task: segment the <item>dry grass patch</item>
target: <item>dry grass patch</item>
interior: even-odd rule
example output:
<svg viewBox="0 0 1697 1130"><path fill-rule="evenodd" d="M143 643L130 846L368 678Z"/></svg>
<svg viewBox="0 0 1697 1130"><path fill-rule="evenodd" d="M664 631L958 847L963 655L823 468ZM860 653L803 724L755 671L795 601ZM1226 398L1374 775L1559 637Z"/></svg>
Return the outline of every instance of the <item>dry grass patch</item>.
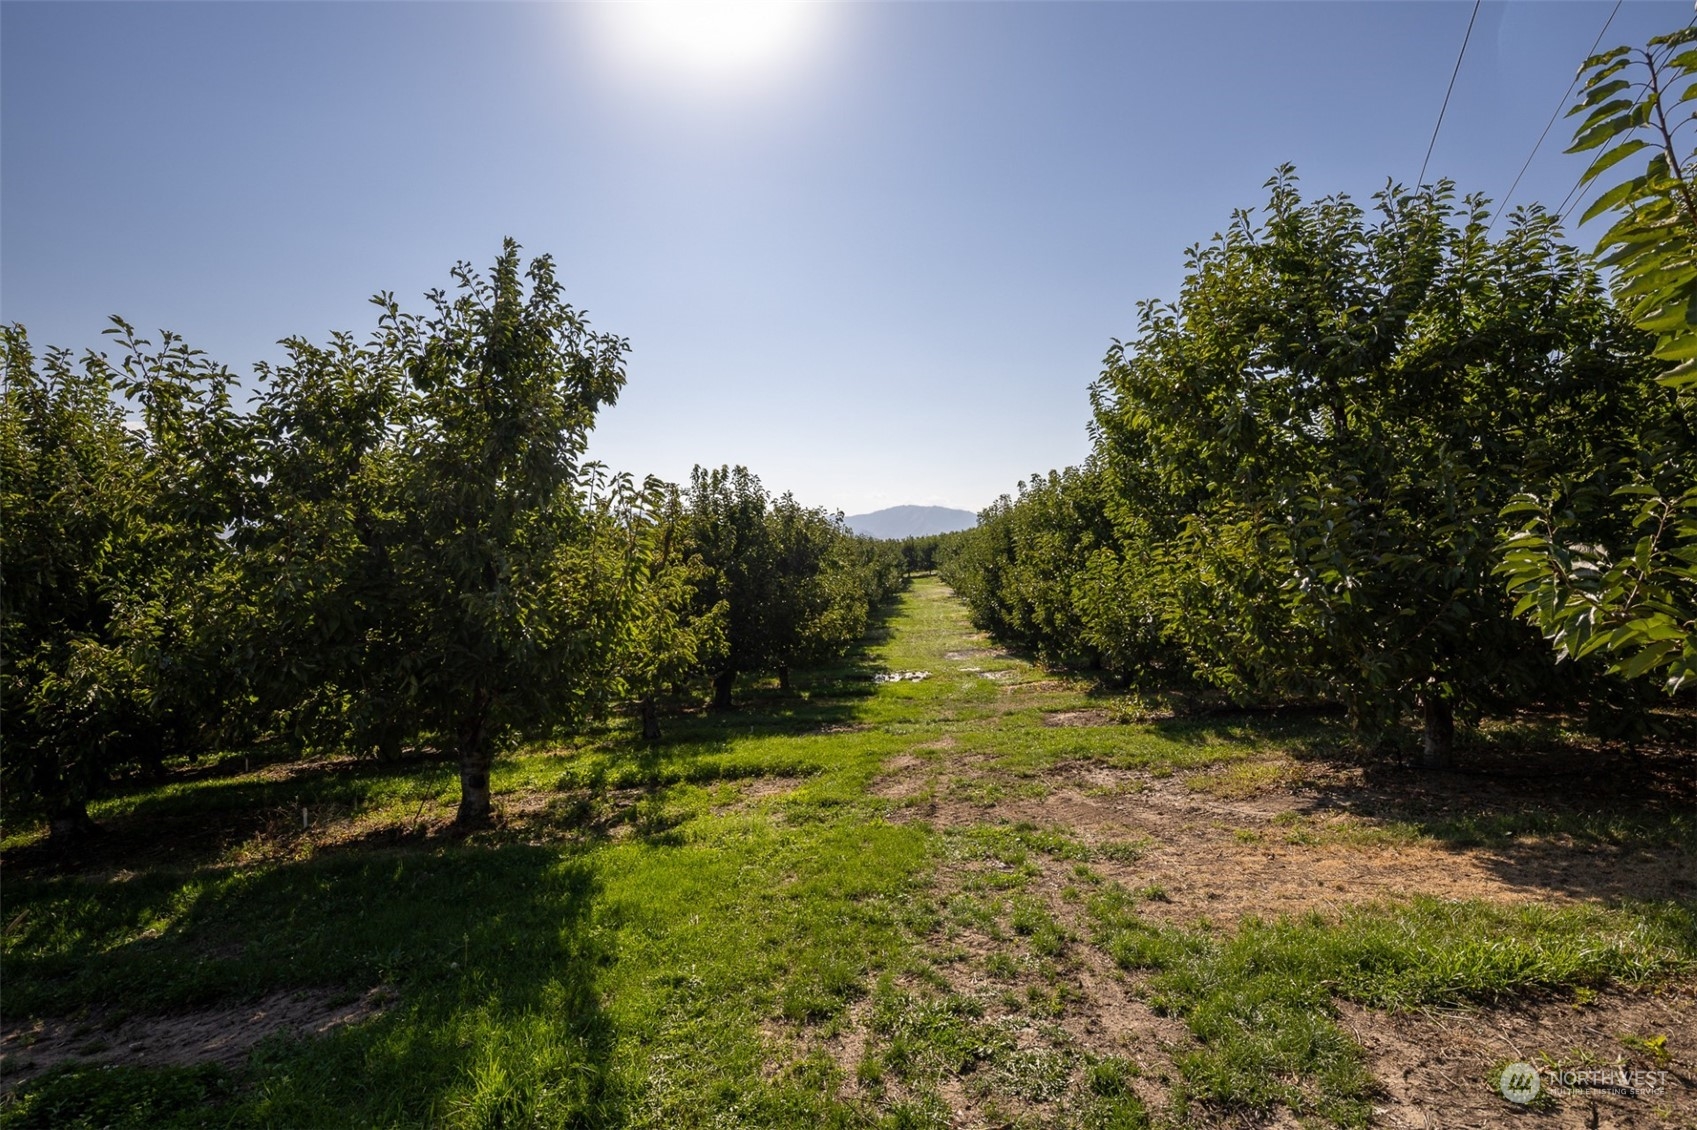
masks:
<svg viewBox="0 0 1697 1130"><path fill-rule="evenodd" d="M1220 769L1190 775L1184 778L1187 788L1224 800L1245 800L1281 789L1289 791L1301 787L1306 779L1301 767L1289 760L1237 761Z"/></svg>

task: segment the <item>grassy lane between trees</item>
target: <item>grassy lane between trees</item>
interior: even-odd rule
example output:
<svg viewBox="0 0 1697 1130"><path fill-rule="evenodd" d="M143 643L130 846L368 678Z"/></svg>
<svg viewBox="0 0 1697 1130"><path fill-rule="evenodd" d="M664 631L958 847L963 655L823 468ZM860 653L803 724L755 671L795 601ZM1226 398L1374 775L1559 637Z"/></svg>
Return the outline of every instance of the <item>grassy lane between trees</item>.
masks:
<svg viewBox="0 0 1697 1130"><path fill-rule="evenodd" d="M1463 744L1470 773L1429 774L1358 757L1341 722L1321 715L1158 717L989 647L942 584L918 577L849 664L796 676L794 693L756 685L740 710L671 717L663 743L638 742L634 721L526 749L495 764L496 827L466 834L451 828L459 778L446 761L269 761L261 750L178 768L169 782L98 803L92 814L109 832L72 862L47 854L39 827L5 830L3 1126L951 1126L1342 1125L1581 1124L1597 1110L1620 1126L1697 1125L1697 858L1689 751L1614 753L1545 716L1483 729ZM1640 1071L1637 1095L1589 1089L1513 1107L1496 1093L1497 1074L1516 1059L1541 1068Z"/></svg>

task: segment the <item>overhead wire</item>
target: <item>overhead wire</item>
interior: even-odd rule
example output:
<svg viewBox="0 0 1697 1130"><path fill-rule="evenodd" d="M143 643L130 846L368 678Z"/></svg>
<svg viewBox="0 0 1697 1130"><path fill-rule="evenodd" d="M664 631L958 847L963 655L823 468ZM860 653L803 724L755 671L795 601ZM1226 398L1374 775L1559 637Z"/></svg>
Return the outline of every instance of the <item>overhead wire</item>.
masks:
<svg viewBox="0 0 1697 1130"><path fill-rule="evenodd" d="M1512 201L1513 195L1551 129L1567 104L1568 99L1583 73L1577 69L1573 78L1559 99L1556 106L1528 156L1502 199L1499 207L1493 214L1485 232L1488 237L1497 219ZM1586 58L1593 56L1622 5L1623 0L1617 0L1586 54Z"/></svg>
<svg viewBox="0 0 1697 1130"><path fill-rule="evenodd" d="M1568 205L1572 202L1573 210L1577 210L1584 199L1585 193L1581 190L1585 183L1590 166L1588 161L1586 168L1581 171L1575 182L1554 212L1558 223L1564 223L1571 214ZM1686 25L1687 29L1697 25L1697 14Z"/></svg>
<svg viewBox="0 0 1697 1130"><path fill-rule="evenodd" d="M1462 63L1482 0L1475 0L1466 31L1440 110L1421 168L1417 181L1416 188L1425 183L1426 171L1440 131L1460 67Z"/></svg>

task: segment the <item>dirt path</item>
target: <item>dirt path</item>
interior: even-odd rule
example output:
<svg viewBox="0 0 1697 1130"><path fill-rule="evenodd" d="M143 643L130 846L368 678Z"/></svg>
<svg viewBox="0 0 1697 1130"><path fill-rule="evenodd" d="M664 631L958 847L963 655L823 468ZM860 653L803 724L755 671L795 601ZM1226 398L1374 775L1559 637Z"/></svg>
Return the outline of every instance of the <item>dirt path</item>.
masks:
<svg viewBox="0 0 1697 1130"><path fill-rule="evenodd" d="M1196 1044L1185 1024L1151 1005L1144 979L1121 971L1091 944L1078 889L1082 855L1092 880L1143 893L1139 914L1178 925L1214 924L1230 930L1245 915L1267 919L1420 895L1512 905L1608 904L1622 900L1690 900L1697 895L1697 863L1686 840L1627 833L1590 779L1419 773L1402 767L1296 757L1272 747L1247 760L1193 770L1123 767L1112 754L1125 733L1112 712L1081 699L1080 688L1052 678L973 635L963 624L928 662L940 681L990 678L1025 711L1003 725L1066 730L1087 752L1034 766L1016 756L981 752L951 733L920 743L889 762L869 791L891 803L890 820L922 822L948 834L999 827L1053 835L1077 846L1076 855L1032 858L1018 897L1038 903L1059 923L1067 939L1042 958L1007 959L1022 942L996 922L945 921L928 943L937 974L950 992L982 1009L987 1023L1004 1026L1021 1046L1058 1056L1129 1057L1142 1067L1132 1086L1152 1111L1170 1110L1176 1059ZM1697 994L1686 983L1655 992L1609 991L1485 1010L1391 1014L1341 1004L1338 1020L1358 1042L1380 1090L1371 1121L1391 1127L1618 1127L1697 1127ZM1641 1085L1630 1095L1589 1079L1556 1102L1525 1108L1506 1105L1487 1080L1516 1059L1626 1072ZM1044 1116L1044 1106L955 1086L944 1091L955 1126L988 1126ZM945 907L981 896L1007 866L978 862L946 865L937 876L936 900ZM1697 809L1677 760L1656 782L1656 805ZM855 1022L833 1039L833 1051L853 1079L868 1038ZM1273 1113L1261 1125L1295 1126L1287 1114ZM1093 733L1101 735L1101 756L1089 752Z"/></svg>

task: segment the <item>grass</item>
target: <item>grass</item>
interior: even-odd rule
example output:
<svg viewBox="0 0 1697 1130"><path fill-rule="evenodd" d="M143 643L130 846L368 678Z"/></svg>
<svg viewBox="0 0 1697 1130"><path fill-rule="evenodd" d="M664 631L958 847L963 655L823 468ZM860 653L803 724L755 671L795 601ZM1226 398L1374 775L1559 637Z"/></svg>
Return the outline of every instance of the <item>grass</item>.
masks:
<svg viewBox="0 0 1697 1130"><path fill-rule="evenodd" d="M1611 984L1638 985L1697 967L1697 913L1689 906L1626 908L1504 908L1415 897L1406 904L1365 904L1330 917L1316 914L1269 923L1247 918L1232 934L1159 925L1138 916L1132 897L1112 889L1091 901L1096 940L1123 969L1152 972L1153 1006L1184 1019L1200 1045L1179 1059L1188 1097L1218 1107L1269 1111L1280 1105L1345 1126L1366 1126L1376 1088L1357 1045L1334 1023L1334 997L1383 1008L1491 1004L1560 989Z"/></svg>
<svg viewBox="0 0 1697 1130"><path fill-rule="evenodd" d="M285 763L256 753L228 755L101 801L93 812L110 829L95 857L63 866L45 856L39 827L7 828L3 953L7 1025L54 1017L78 1025L95 1047L125 1019L235 1006L279 992L356 997L381 986L391 1003L375 1017L310 1038L276 1034L231 1067L65 1066L10 1088L0 1100L0 1127L946 1126L963 1100L988 1124L1142 1128L1286 1106L1321 1122L1360 1125L1373 1088L1360 1051L1331 1018L1334 999L1397 1007L1639 983L1687 972L1697 952L1692 906L1587 906L1545 911L1426 901L1357 907L1330 917L1183 926L1142 916L1170 902L1159 883L1129 893L1100 872L1137 867L1155 844L998 819L995 804L1048 796L1056 768L1082 761L1137 777L1120 798L1168 776L1215 798L1251 797L1293 779L1292 763L1342 740L1331 719L1219 719L1066 727L1045 724L1050 713L1102 708L1089 688L983 652L941 584L920 579L847 663L798 676L799 694L753 683L739 711L668 716L666 741L646 746L624 722L527 748L499 762L493 782L505 824L464 838L444 830L457 794L452 768L438 761ZM1063 1024L1082 1005L1076 970L1095 953L1148 980L1154 1004L1186 1023L1197 1044L1179 1056L1171 1106L1151 1108L1143 1052L1090 1046ZM1690 825L1531 808L1515 815L1350 816L1351 836L1496 841L1534 832L1640 849L1688 850ZM924 795L988 805L978 822L937 827L871 788L896 756L973 772ZM1292 814L1240 839L1339 836L1342 824ZM876 671L931 671L925 680L875 684Z"/></svg>

